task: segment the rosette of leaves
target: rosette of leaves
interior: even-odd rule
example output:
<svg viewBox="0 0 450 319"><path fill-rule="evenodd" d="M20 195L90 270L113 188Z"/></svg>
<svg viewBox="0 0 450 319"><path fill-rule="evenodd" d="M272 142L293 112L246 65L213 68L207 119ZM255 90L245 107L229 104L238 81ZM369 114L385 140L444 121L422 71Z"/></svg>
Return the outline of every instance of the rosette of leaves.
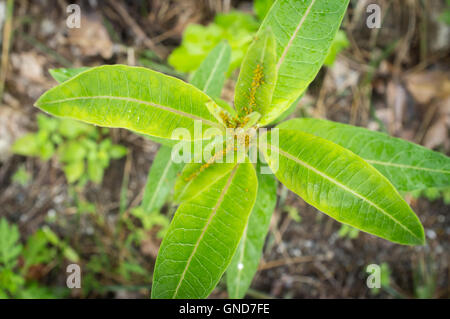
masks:
<svg viewBox="0 0 450 319"><path fill-rule="evenodd" d="M344 224L396 243L407 245L421 245L425 243L424 230L418 218L398 192L423 188L448 186L450 182L450 159L444 155L400 139L361 128L317 119L301 118L287 121L259 136L256 143L274 174L261 174L264 163L252 164L247 157L236 154L233 148L198 162L194 160L186 164L175 182L174 199L179 205L162 241L155 267L152 288L152 298L206 298L226 271L229 295L234 298L243 297L256 271L271 216L276 203L276 179L317 209ZM305 1L279 0L272 5L243 60L235 91L234 107L217 99L228 65L229 46L222 43L206 58L192 80L195 86L148 69L117 65L96 67L80 73L64 83L46 92L36 103L37 107L56 116L72 118L102 126L127 128L171 147L182 138L172 133L180 127L190 134L183 135L183 142L195 148L200 142L211 145L210 141L225 134L227 128L238 132L247 147L247 133L252 129L271 125L307 88L322 66L345 13L348 1L309 0ZM222 163L218 160L229 153L232 157L230 162ZM199 122L203 125L200 133L194 129ZM173 175L168 167L166 176Z"/></svg>

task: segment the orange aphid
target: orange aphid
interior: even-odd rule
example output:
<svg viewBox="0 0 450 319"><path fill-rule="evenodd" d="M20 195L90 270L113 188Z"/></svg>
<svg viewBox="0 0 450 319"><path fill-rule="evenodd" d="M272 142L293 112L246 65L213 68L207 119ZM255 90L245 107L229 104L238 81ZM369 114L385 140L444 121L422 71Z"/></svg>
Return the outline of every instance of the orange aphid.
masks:
<svg viewBox="0 0 450 319"><path fill-rule="evenodd" d="M191 174L189 177L185 178L186 183L187 182L191 180L197 176L203 171L210 166L217 160L220 158L223 158L232 148L233 150L233 145L231 145L226 148L226 149L216 152L205 164L201 165L199 169Z"/></svg>

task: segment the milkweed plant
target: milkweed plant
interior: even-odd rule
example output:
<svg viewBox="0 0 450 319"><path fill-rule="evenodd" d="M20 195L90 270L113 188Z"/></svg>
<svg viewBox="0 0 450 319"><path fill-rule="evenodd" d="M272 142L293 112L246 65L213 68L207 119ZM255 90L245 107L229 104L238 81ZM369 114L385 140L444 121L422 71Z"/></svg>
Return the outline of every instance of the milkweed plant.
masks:
<svg viewBox="0 0 450 319"><path fill-rule="evenodd" d="M272 6L262 23L242 62L235 90L233 107L219 98L230 62L231 50L227 42L221 42L212 50L192 77L190 83L144 68L119 65L108 65L86 69L60 69L51 71L60 84L43 94L35 104L40 109L55 116L74 119L101 126L125 128L163 144L153 163L143 202L147 214L162 206L165 194L174 189L174 200L178 206L161 244L154 271L151 294L152 298L205 298L211 293L225 272L229 296L236 299L244 296L256 271L276 201L277 180L317 209L342 223L398 244L409 245L425 245L424 227L399 192L450 185L450 159L442 154L403 140L362 128L314 118L294 118L277 125L273 124L303 93L321 68L346 10L349 0L334 1L326 0L278 0Z"/></svg>

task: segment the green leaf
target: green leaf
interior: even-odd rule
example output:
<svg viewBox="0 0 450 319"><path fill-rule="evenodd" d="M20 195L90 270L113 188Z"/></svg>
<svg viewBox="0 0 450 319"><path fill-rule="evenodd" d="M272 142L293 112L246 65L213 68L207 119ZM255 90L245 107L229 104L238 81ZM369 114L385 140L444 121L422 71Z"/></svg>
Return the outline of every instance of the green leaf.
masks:
<svg viewBox="0 0 450 319"><path fill-rule="evenodd" d="M350 45L350 43L347 37L345 32L343 30L339 30L336 34L336 35L331 45L330 49L326 58L324 62L324 65L328 66L332 66L333 65L336 58L339 53Z"/></svg>
<svg viewBox="0 0 450 319"><path fill-rule="evenodd" d="M59 134L68 139L74 139L82 135L85 135L90 133L95 130L95 127L81 122L79 121L68 119L61 119L60 122L58 129Z"/></svg>
<svg viewBox="0 0 450 319"><path fill-rule="evenodd" d="M181 174L176 181L174 199L177 202L181 202L194 197L206 190L212 185L229 173L235 166L235 163L214 163L207 166L203 163L187 163L185 166Z"/></svg>
<svg viewBox="0 0 450 319"><path fill-rule="evenodd" d="M178 173L181 169L183 165L182 163L173 163L171 154L172 149L166 146L162 146L154 159L149 172L141 206L143 207L145 213L149 214L155 211L159 211L164 204L170 192L173 188Z"/></svg>
<svg viewBox="0 0 450 319"><path fill-rule="evenodd" d="M275 1L276 0L254 0L253 3L253 8L259 20L263 20L265 17L267 13Z"/></svg>
<svg viewBox="0 0 450 319"><path fill-rule="evenodd" d="M76 162L79 161L83 160L86 156L87 154L86 149L82 143L75 140L66 143L60 146L58 150L59 156L59 160L64 163Z"/></svg>
<svg viewBox="0 0 450 319"><path fill-rule="evenodd" d="M231 53L231 48L226 41L222 41L213 49L194 73L190 83L207 94L212 97L219 97L225 82L226 74L230 63Z"/></svg>
<svg viewBox="0 0 450 319"><path fill-rule="evenodd" d="M31 266L39 264L47 263L53 260L56 254L56 249L47 247L49 243L46 235L42 230L38 230L38 231L28 238L27 243L23 251L23 255L25 262L24 269L27 269Z"/></svg>
<svg viewBox="0 0 450 319"><path fill-rule="evenodd" d="M396 188L402 191L409 191L433 187L450 186L450 158L440 153L432 151L421 146L398 138L391 137L383 133L371 131L364 128L323 120L305 118L303 119L293 119L282 123L277 127L284 129L295 129L324 138L352 151L374 167L391 181Z"/></svg>
<svg viewBox="0 0 450 319"><path fill-rule="evenodd" d="M16 183L22 186L24 186L28 185L32 177L30 173L26 169L24 164L21 164L17 170L15 172L12 177L13 184L14 183Z"/></svg>
<svg viewBox="0 0 450 319"><path fill-rule="evenodd" d="M144 210L143 206L138 206L131 210L132 215L140 219L142 223L144 230L150 230L155 226L159 226L159 230L157 234L157 238L163 238L168 228L170 223L170 219L166 215L160 214L150 214Z"/></svg>
<svg viewBox="0 0 450 319"><path fill-rule="evenodd" d="M257 31L259 24L257 20L250 14L237 10L233 10L226 14L222 13L217 14L214 19L214 23L223 28L228 30L231 34L235 34L241 32L242 30L251 31Z"/></svg>
<svg viewBox="0 0 450 319"><path fill-rule="evenodd" d="M181 45L172 52L168 58L168 63L177 70L183 72L191 72L197 70L210 51L220 42L223 37L223 29L212 23L211 25L205 26L197 24L189 24L184 31Z"/></svg>
<svg viewBox="0 0 450 319"><path fill-rule="evenodd" d="M338 221L393 242L410 245L421 245L425 243L424 231L420 221L408 205L390 182L374 168L352 152L336 144L316 136L295 130L285 130L279 129L279 145L268 144L268 151L265 155L271 168L282 183L310 204Z"/></svg>
<svg viewBox="0 0 450 319"><path fill-rule="evenodd" d="M44 130L50 133L55 131L58 127L59 126L59 122L58 119L52 118L47 116L43 114L38 114L37 117L37 121L39 129L40 130Z"/></svg>
<svg viewBox="0 0 450 319"><path fill-rule="evenodd" d="M251 213L240 242L226 273L228 294L230 298L243 298L252 281L257 270L266 236L268 231L271 218L277 202L277 182L272 175L264 174L258 174L258 186L257 195L254 207Z"/></svg>
<svg viewBox="0 0 450 319"><path fill-rule="evenodd" d="M33 133L29 133L16 140L12 146L12 152L19 155L26 156L37 156L39 153L39 143L37 137L37 135Z"/></svg>
<svg viewBox="0 0 450 319"><path fill-rule="evenodd" d="M195 140L202 139L204 130L211 127L223 128L208 111L205 104L211 100L208 96L191 85L177 79L144 68L119 65L106 65L83 72L43 94L36 102L36 106L47 112L57 116L76 119L101 126L126 128L141 133L171 139L173 131L177 128L185 128L190 134L190 138ZM203 132L194 135L194 124L196 120L201 121Z"/></svg>
<svg viewBox="0 0 450 319"><path fill-rule="evenodd" d="M79 74L90 69L89 67L82 67L78 68L64 68L50 69L49 71L51 75L58 83L62 83Z"/></svg>
<svg viewBox="0 0 450 319"><path fill-rule="evenodd" d="M83 174L85 169L85 165L84 160L79 161L71 162L65 165L63 169L66 176L67 180L69 183L73 183L79 179L82 175Z"/></svg>
<svg viewBox="0 0 450 319"><path fill-rule="evenodd" d="M128 154L128 150L125 146L117 144L112 144L108 151L109 155L112 159L119 159L123 157Z"/></svg>
<svg viewBox="0 0 450 319"><path fill-rule="evenodd" d="M231 106L225 101L219 98L214 98L214 100L218 106L219 106L226 111L233 117L234 117L237 115L235 109Z"/></svg>
<svg viewBox="0 0 450 319"><path fill-rule="evenodd" d="M147 139L159 144L163 144L162 145L171 147L177 144L179 141L166 138L162 138L149 135L136 132L133 132L140 136Z"/></svg>
<svg viewBox="0 0 450 319"><path fill-rule="evenodd" d="M101 183L103 178L105 165L102 164L98 157L94 156L96 157L89 157L88 160L88 175L90 180L97 184Z"/></svg>
<svg viewBox="0 0 450 319"><path fill-rule="evenodd" d="M47 140L39 146L39 157L44 161L46 161L51 158L54 153L55 149L53 143L49 140Z"/></svg>
<svg viewBox="0 0 450 319"><path fill-rule="evenodd" d="M283 121L295 112L297 109L299 102L303 96L305 94L301 94L291 105L273 121L273 124L277 124Z"/></svg>
<svg viewBox="0 0 450 319"><path fill-rule="evenodd" d="M259 32L269 27L271 28L277 41L277 55L276 68L278 75L276 86L273 94L272 107L272 112L264 116L261 120L262 125L270 123L292 104L306 89L315 77L322 65L327 55L332 42L338 30L347 7L349 0L338 1L320 0L290 1L280 0L274 3L263 22Z"/></svg>
<svg viewBox="0 0 450 319"><path fill-rule="evenodd" d="M258 28L258 23L252 15L244 13L240 11L233 11L226 14L217 14L213 22L206 26L195 24L189 24L185 29L181 46L175 49L168 58L168 62L176 69L183 72L191 72L196 70L212 49L222 41L225 40L230 44L232 50L231 57L231 62L228 71L228 77L232 71L239 67L251 41L254 34Z"/></svg>
<svg viewBox="0 0 450 319"><path fill-rule="evenodd" d="M14 297L16 299L51 299L62 298L63 296L56 294L55 293L51 288L41 285L40 285L36 282L32 282L31 284L27 284L27 286L21 288Z"/></svg>
<svg viewBox="0 0 450 319"><path fill-rule="evenodd" d="M177 202L181 202L193 198L207 189L221 179L231 171L239 161L236 153L226 149L226 143L212 141L207 147L211 155L209 159L202 157L202 161L199 163L193 162L185 165L179 177L177 178L174 191L174 200ZM204 148L202 154L204 155L207 153ZM234 157L230 160L229 155ZM209 148L210 144L213 148Z"/></svg>
<svg viewBox="0 0 450 319"><path fill-rule="evenodd" d="M161 245L155 267L152 291L152 298L206 298L214 288L229 264L239 243L249 216L255 201L258 181L252 164L247 162L236 165L234 169L198 196L180 205Z"/></svg>
<svg viewBox="0 0 450 319"><path fill-rule="evenodd" d="M20 234L17 225L13 224L11 226L5 218L1 218L0 221L0 269L3 268L11 269L17 264L17 260L19 255L22 251L22 246L19 241L20 239Z"/></svg>
<svg viewBox="0 0 450 319"><path fill-rule="evenodd" d="M263 117L270 112L271 101L275 86L277 77L276 62L276 42L273 34L269 27L259 33L255 38L254 42L250 46L244 59L236 86L235 95L235 105L238 112L241 116L247 115L255 111L261 114Z"/></svg>
<svg viewBox="0 0 450 319"><path fill-rule="evenodd" d="M9 268L0 269L0 298L12 298L6 294L5 290L10 292L12 294L19 293L22 287L25 283L25 278L22 276L16 273L11 269Z"/></svg>

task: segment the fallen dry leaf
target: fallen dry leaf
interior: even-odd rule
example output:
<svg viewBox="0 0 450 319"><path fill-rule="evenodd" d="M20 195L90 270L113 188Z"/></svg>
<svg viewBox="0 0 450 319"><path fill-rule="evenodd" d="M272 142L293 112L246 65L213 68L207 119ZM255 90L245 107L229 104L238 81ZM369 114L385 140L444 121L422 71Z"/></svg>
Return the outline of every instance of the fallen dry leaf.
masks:
<svg viewBox="0 0 450 319"><path fill-rule="evenodd" d="M425 71L407 75L404 79L409 92L414 98L418 102L422 104L426 104L432 101L432 99L442 99L447 98L450 94L450 76L448 73L441 71Z"/></svg>
<svg viewBox="0 0 450 319"><path fill-rule="evenodd" d="M106 59L112 58L113 50L113 44L106 29L103 24L100 16L96 14L92 14L88 15L83 15L81 19L81 28L74 28L69 30L69 42L76 47L81 50L81 55L86 56L94 56L99 55Z"/></svg>
<svg viewBox="0 0 450 319"><path fill-rule="evenodd" d="M445 117L441 117L429 128L424 138L424 139L423 143L425 147L432 149L436 147L444 144L448 138L448 131L447 122Z"/></svg>
<svg viewBox="0 0 450 319"><path fill-rule="evenodd" d="M342 59L337 58L332 68L329 69L329 72L334 82L333 84L337 91L342 91L349 87L355 87L359 79L360 73L350 67L349 63Z"/></svg>
<svg viewBox="0 0 450 319"><path fill-rule="evenodd" d="M156 236L154 235L156 235L154 231L150 231L146 233L146 237L141 241L141 245L140 249L143 254L149 256L150 256L155 259L156 259L158 252L160 244L160 240L155 238Z"/></svg>
<svg viewBox="0 0 450 319"><path fill-rule="evenodd" d="M4 161L11 156L10 149L15 140L22 136L26 133L25 128L30 120L28 116L27 116L19 109L12 108L6 105L0 105L0 162Z"/></svg>
<svg viewBox="0 0 450 319"><path fill-rule="evenodd" d="M34 82L41 83L45 82L43 70L43 67L46 61L45 57L37 55L35 51L31 51L18 54L11 54L11 62L14 68L19 71L20 77L28 80Z"/></svg>
<svg viewBox="0 0 450 319"><path fill-rule="evenodd" d="M386 94L387 102L388 107L393 110L394 119L393 120L393 134L397 133L402 127L402 121L406 107L407 99L407 95L406 91L402 85L394 81L389 81L387 88Z"/></svg>

